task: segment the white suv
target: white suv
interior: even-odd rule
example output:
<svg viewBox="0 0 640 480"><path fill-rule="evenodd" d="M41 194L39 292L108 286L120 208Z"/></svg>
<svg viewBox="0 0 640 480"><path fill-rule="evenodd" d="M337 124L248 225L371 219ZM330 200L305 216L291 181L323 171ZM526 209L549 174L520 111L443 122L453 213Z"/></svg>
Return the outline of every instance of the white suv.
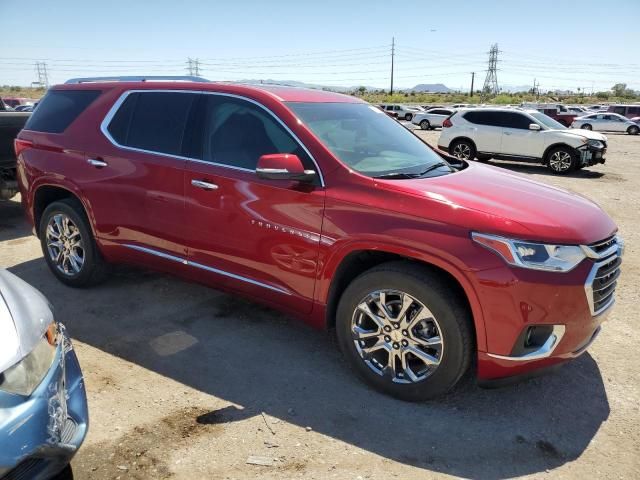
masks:
<svg viewBox="0 0 640 480"><path fill-rule="evenodd" d="M543 163L553 172L561 174L577 169L605 162L604 155L606 151L607 139L604 135L586 130L568 129L548 116L535 110L523 110L499 108L460 109L443 122L443 127L437 146L459 158L485 161L491 158Z"/></svg>
<svg viewBox="0 0 640 480"><path fill-rule="evenodd" d="M381 104L380 107L384 110L390 113L395 117L401 120L411 121L414 116L424 110L420 107L403 105L404 104Z"/></svg>

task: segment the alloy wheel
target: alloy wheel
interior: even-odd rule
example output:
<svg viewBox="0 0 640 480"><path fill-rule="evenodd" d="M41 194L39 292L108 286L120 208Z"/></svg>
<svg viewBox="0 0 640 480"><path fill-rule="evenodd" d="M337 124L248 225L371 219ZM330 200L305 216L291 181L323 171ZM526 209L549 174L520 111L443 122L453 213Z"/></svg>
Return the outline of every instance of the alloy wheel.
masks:
<svg viewBox="0 0 640 480"><path fill-rule="evenodd" d="M459 143L454 146L452 154L459 159L469 160L471 156L471 150L470 146L465 143Z"/></svg>
<svg viewBox="0 0 640 480"><path fill-rule="evenodd" d="M52 216L47 225L46 232L46 243L48 255L59 271L66 275L71 276L77 275L81 270L84 264L85 258L85 252L83 244L83 240L79 229L75 223L64 213L57 213Z"/></svg>
<svg viewBox="0 0 640 480"><path fill-rule="evenodd" d="M357 306L352 316L351 325L352 338L358 353L367 366L378 375L389 378L392 382L404 384L417 383L431 376L438 367L442 359L444 345L440 327L433 313L421 302L407 293L395 290L380 290L368 294Z"/></svg>
<svg viewBox="0 0 640 480"><path fill-rule="evenodd" d="M551 156L549 160L549 164L551 168L555 171L559 172L563 172L568 171L571 166L572 160L571 156L568 152L564 151L555 151Z"/></svg>

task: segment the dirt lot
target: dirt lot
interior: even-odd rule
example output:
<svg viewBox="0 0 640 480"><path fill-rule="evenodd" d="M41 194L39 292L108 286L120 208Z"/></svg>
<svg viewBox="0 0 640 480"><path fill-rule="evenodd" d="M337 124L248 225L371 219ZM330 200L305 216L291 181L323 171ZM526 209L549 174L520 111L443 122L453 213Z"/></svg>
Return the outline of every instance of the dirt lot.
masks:
<svg viewBox="0 0 640 480"><path fill-rule="evenodd" d="M65 322L73 338L85 374L92 422L88 438L72 464L77 479L173 478L180 479L267 478L410 479L448 476L489 479L523 476L530 478L640 478L640 358L633 347L639 345L640 254L640 137L611 135L607 164L561 178L549 175L543 167L494 162L508 168L591 197L613 216L628 244L617 304L599 338L587 354L550 375L499 390L483 390L468 381L446 398L423 404L402 403L369 390L348 371L330 337L255 304L170 277L128 268L118 268L109 282L91 290L73 290L58 283L45 267L37 240L30 235L17 201L0 204L0 264L39 288L54 303L57 318ZM270 467L247 464L250 456L256 456ZM418 132L435 144L439 132Z"/></svg>

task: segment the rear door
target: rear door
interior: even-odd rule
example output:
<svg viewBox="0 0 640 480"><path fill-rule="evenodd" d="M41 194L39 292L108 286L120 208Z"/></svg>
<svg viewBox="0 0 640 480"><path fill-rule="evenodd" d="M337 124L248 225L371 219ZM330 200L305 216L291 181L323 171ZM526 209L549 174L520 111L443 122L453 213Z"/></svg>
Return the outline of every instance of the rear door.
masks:
<svg viewBox="0 0 640 480"><path fill-rule="evenodd" d="M76 175L89 202L95 219L99 237L133 249L150 249L150 253L183 257L185 252L183 237L184 219L184 189L183 180L185 161L182 154L185 126L197 94L184 92L160 91L127 92L111 111L103 125L103 132L110 142L109 148L87 152L86 159Z"/></svg>
<svg viewBox="0 0 640 480"><path fill-rule="evenodd" d="M428 113L428 116L431 126L436 127L442 127L442 122L452 114L452 110L442 109L434 109Z"/></svg>
<svg viewBox="0 0 640 480"><path fill-rule="evenodd" d="M320 174L309 153L285 126L268 110L252 101L220 94L203 94L199 103L201 136L190 155L196 159L187 161L184 183L186 198L185 227L190 265L199 270L204 279L305 312L311 311L317 268L325 195L320 179ZM255 172L259 156L275 153L293 153L299 156L307 168L318 171L318 184L305 185L294 182L258 179Z"/></svg>
<svg viewBox="0 0 640 480"><path fill-rule="evenodd" d="M468 130L468 136L475 142L477 151L483 153L501 153L502 129L499 116L499 112L491 111L474 110L462 114L464 118L469 123L464 130Z"/></svg>
<svg viewBox="0 0 640 480"><path fill-rule="evenodd" d="M500 112L500 118L503 125L502 133L501 152L506 155L541 158L543 152L543 135L542 131L530 130L529 125L535 122L525 115L515 112Z"/></svg>

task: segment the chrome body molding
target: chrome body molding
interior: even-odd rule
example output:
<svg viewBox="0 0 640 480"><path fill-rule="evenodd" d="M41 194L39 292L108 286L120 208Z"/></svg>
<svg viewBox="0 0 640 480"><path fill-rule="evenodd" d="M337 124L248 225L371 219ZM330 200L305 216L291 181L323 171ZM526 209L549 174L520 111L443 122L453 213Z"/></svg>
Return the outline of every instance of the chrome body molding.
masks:
<svg viewBox="0 0 640 480"><path fill-rule="evenodd" d="M199 263L191 261L187 259L169 254L151 248L130 244L121 244L125 247L172 261L211 272L223 276L271 290L282 294L291 295L290 291L254 280L250 278L235 274Z"/></svg>
<svg viewBox="0 0 640 480"><path fill-rule="evenodd" d="M100 129L103 135L115 146L121 149L182 160L186 160L229 169L231 170L242 171L255 174L255 170L188 157L158 152L121 145L112 137L108 130L108 126L115 115L128 96L133 93L181 93L199 95L215 95L244 100L257 106L266 112L291 135L298 145L302 148L312 161L316 167L320 181L321 187L325 187L325 184L321 169L314 157L305 145L298 137L278 116L265 106L258 102L250 98L235 94L197 90L163 89L134 89L123 92L122 94L109 110L100 125Z"/></svg>
<svg viewBox="0 0 640 480"><path fill-rule="evenodd" d="M550 356L563 338L565 331L565 325L553 325L552 332L546 342L537 349L533 351L520 356L509 356L487 353L487 355L493 358L517 362L543 359Z"/></svg>

